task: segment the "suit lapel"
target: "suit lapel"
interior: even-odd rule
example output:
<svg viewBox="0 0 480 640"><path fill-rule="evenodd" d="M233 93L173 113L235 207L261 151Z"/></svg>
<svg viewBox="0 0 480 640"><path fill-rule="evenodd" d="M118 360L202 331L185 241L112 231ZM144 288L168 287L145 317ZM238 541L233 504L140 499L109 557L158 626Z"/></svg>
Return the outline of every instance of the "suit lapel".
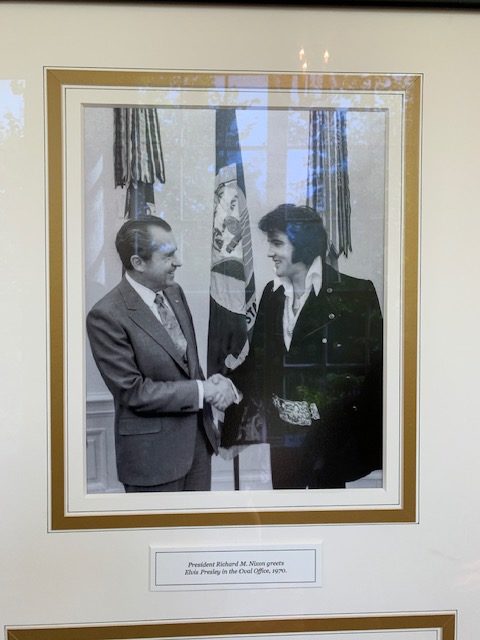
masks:
<svg viewBox="0 0 480 640"><path fill-rule="evenodd" d="M126 280L122 280L118 288L124 299L128 314L132 320L136 324L152 337L176 362L188 376L188 370L179 353L168 333L136 292L128 283ZM189 342L189 335L185 334L185 339Z"/></svg>
<svg viewBox="0 0 480 640"><path fill-rule="evenodd" d="M293 332L292 342L301 342L306 338L320 331L334 319L337 315L337 311L335 303L336 284L337 280L335 271L324 264L322 286L317 297L313 289L312 290L300 313Z"/></svg>
<svg viewBox="0 0 480 640"><path fill-rule="evenodd" d="M273 303L269 320L267 331L272 331L277 343L282 344L284 349L283 319L283 316L285 304L285 294L283 286L280 286L273 294Z"/></svg>

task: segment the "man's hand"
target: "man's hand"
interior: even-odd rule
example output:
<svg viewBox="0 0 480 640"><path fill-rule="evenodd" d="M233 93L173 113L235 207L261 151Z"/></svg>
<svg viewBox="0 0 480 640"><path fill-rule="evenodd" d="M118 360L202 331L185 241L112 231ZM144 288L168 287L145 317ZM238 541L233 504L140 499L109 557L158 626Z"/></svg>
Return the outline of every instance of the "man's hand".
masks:
<svg viewBox="0 0 480 640"><path fill-rule="evenodd" d="M220 374L214 374L207 380L203 382L205 396L205 400L215 406L218 410L223 411L235 401L235 395L233 387L229 380Z"/></svg>

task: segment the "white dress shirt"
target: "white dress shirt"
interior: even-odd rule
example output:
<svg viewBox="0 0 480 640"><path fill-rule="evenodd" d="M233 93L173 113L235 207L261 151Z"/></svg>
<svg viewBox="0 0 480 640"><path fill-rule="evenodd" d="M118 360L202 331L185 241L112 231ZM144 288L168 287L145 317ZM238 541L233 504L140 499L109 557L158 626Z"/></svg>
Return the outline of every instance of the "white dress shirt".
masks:
<svg viewBox="0 0 480 640"><path fill-rule="evenodd" d="M292 283L289 278L281 277L275 277L273 281L273 291L277 290L280 286L284 286L285 297L285 301L283 317L283 333L285 346L288 352L291 344L292 336L297 321L301 311L313 288L317 297L322 287L322 278L323 278L321 257L316 257L306 274L305 291L299 300L298 308L293 309L294 293Z"/></svg>

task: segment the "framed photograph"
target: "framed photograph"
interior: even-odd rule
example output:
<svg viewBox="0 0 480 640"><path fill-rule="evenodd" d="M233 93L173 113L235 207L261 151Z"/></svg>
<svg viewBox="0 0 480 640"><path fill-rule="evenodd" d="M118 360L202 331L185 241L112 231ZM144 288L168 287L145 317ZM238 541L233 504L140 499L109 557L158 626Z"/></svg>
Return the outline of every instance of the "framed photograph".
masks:
<svg viewBox="0 0 480 640"><path fill-rule="evenodd" d="M352 617L293 618L261 620L242 620L176 623L140 623L93 626L18 628L7 628L7 640L80 640L108 640L112 639L133 640L141 640L149 638L244 638L253 639L266 638L272 640L280 637L289 640L335 640L339 637L343 640L440 640L455 640L455 615L451 613L427 613L425 614L397 614L377 616L371 615Z"/></svg>
<svg viewBox="0 0 480 640"><path fill-rule="evenodd" d="M60 530L184 526L412 522L416 521L417 471L417 306L422 76L418 74L356 74L49 68L45 69L49 228L51 528ZM209 449L208 489L154 488L176 478L194 446L197 421L203 445ZM169 235L170 251L153 277L152 256L137 247L125 255L127 231L156 220L158 234ZM153 278L163 278L173 325L155 311ZM149 290L151 310L135 285L136 278ZM203 635L221 635L223 626L212 624ZM168 345L156 334L169 326Z"/></svg>

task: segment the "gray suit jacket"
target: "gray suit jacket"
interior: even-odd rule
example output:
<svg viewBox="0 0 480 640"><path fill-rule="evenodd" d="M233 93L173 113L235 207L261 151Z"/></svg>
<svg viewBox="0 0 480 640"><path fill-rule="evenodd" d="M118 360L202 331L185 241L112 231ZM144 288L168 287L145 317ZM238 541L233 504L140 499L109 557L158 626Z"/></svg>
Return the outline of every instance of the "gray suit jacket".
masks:
<svg viewBox="0 0 480 640"><path fill-rule="evenodd" d="M153 485L172 481L185 475L191 466L198 427L204 429L213 449L217 450L217 436L208 410L198 412L198 387L196 381L204 377L199 364L196 341L191 315L182 290L177 283L166 289L165 294L178 319L188 344L187 351L188 367L182 360L167 332L127 281L123 280L94 306L87 316L87 330L94 358L100 372L114 399L116 455L119 481L134 485Z"/></svg>

